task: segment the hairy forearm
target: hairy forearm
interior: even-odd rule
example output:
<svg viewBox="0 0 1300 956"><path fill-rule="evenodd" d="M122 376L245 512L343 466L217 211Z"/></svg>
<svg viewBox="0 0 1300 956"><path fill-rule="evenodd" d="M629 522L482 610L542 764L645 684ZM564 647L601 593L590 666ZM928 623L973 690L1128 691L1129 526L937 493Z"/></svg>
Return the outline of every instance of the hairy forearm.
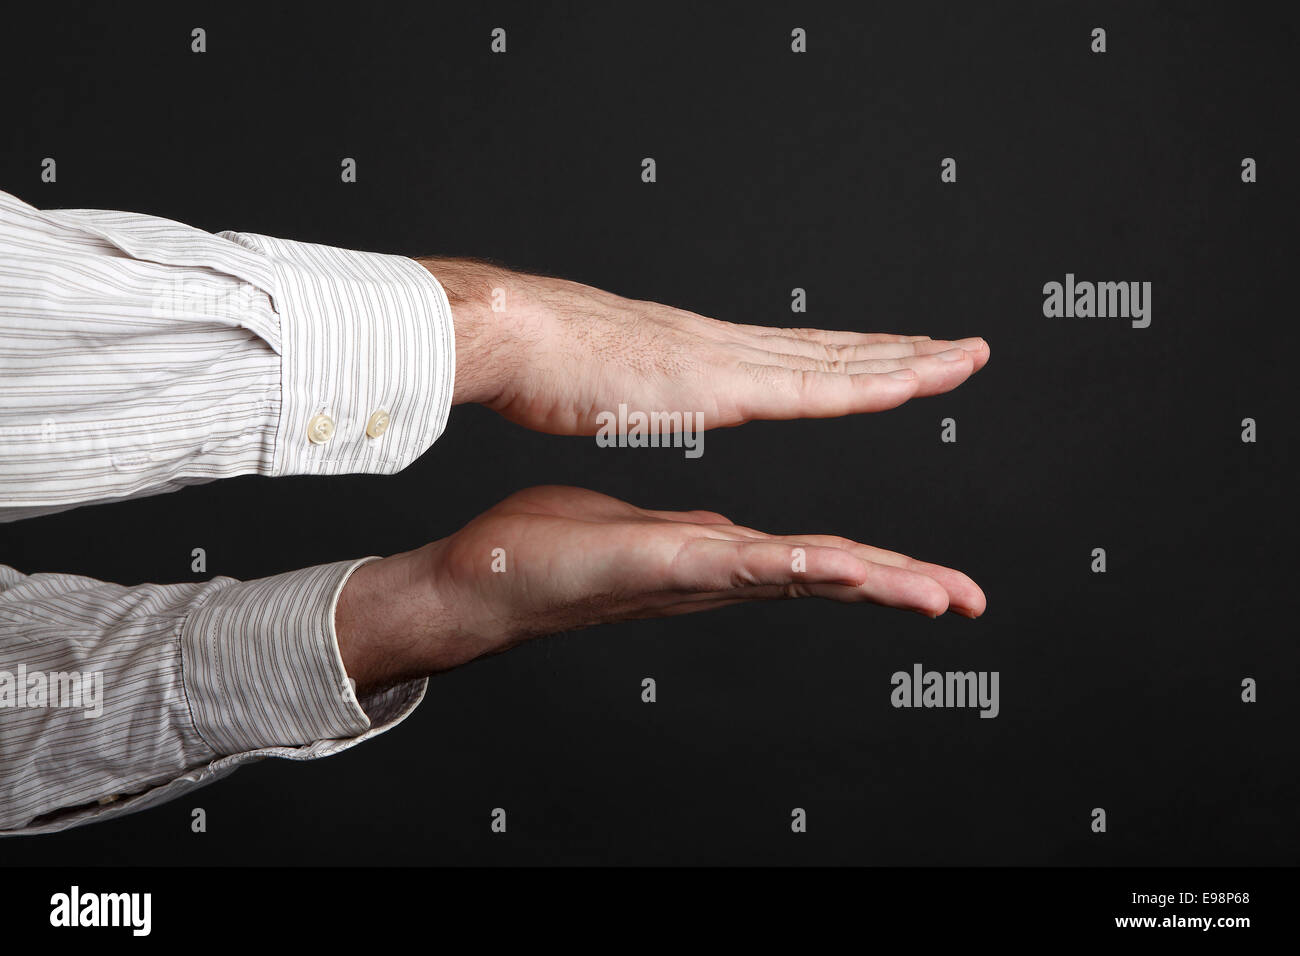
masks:
<svg viewBox="0 0 1300 956"><path fill-rule="evenodd" d="M506 323L503 318L506 313L493 311L494 300L506 308L522 295L521 283L526 277L484 260L465 258L423 257L416 260L438 280L449 298L455 330L456 365L453 404L476 403L491 405L499 399L504 389L513 361L501 336Z"/></svg>
<svg viewBox="0 0 1300 956"><path fill-rule="evenodd" d="M369 562L356 569L342 589L335 611L335 631L345 670L363 694L453 668L482 655L505 649L500 640L513 630L508 615L475 616L476 601L459 586L457 579L474 572L463 556L453 556L455 534L411 551ZM487 553L482 547L474 552Z"/></svg>
<svg viewBox="0 0 1300 956"><path fill-rule="evenodd" d="M396 555L367 563L353 572L340 594L335 613L335 628L340 652L347 675L356 681L359 695L380 690L400 681L426 675L429 671L423 667L429 649L439 643L438 623L446 619L419 573L420 551Z"/></svg>

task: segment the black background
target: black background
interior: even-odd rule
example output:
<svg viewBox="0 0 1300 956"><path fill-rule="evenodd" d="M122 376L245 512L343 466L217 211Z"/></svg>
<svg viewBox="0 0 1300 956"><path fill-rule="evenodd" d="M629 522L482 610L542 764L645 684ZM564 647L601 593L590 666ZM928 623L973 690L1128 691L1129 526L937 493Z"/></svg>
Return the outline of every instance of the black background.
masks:
<svg viewBox="0 0 1300 956"><path fill-rule="evenodd" d="M58 7L4 29L1 187L38 206L131 209L191 223L387 252L479 255L741 322L988 338L992 362L960 390L883 414L708 432L703 459L529 433L480 408L455 408L445 436L399 477L242 479L0 527L0 560L25 572L68 571L124 583L190 581L190 549L206 548L209 573L249 579L322 562L407 549L446 534L512 491L540 482L578 484L654 508L710 508L765 531L830 531L967 570L987 591L990 610L979 622L811 602L756 605L550 637L433 679L426 702L401 727L328 761L266 761L162 808L63 834L0 842L4 863L569 863L1242 864L1298 862L1297 655L1293 622L1295 282L1296 25L1267 4L745 4L712 9L668 4L207 5ZM1001 671L1001 715L891 708L889 675L918 662L929 668ZM1042 285L1070 272L1082 279L1153 282L1152 324L1042 317ZM808 289L808 316L789 313L794 286ZM508 810L508 834L490 833L491 808ZM192 27L207 29L208 53L189 53ZM490 54L489 32L508 30L508 54ZM342 157L358 159L358 183L340 183ZM940 183L941 158L957 158L958 183ZM956 418L959 442L940 443L940 419ZM808 810L808 833L790 833L791 808ZM208 834L189 832L194 806L208 810ZM39 182L43 157L57 158L58 183ZM808 53L789 52L793 27L808 30ZM1245 676L1259 680L1259 703L1240 702ZM1239 441L1245 416L1259 421L1258 444ZM1108 810L1108 833L1090 832L1092 807ZM1259 183L1240 182L1244 156L1258 160ZM1109 572L1090 573L1092 548L1107 549ZM1089 52L1095 26L1108 30L1108 53ZM640 702L645 676L658 681L658 704ZM645 156L657 159L658 183L639 180Z"/></svg>

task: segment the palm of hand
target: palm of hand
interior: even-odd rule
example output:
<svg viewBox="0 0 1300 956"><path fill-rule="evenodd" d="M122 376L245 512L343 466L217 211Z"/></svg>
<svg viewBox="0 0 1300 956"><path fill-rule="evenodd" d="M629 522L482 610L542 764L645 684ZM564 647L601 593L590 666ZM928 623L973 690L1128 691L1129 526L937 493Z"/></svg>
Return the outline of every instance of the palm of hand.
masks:
<svg viewBox="0 0 1300 956"><path fill-rule="evenodd" d="M576 488L543 485L512 495L450 537L429 546L427 572L455 616L456 662L507 649L531 637L621 619L689 613L747 600L816 596L851 602L869 602L910 609L933 617L951 608L972 617L984 611L984 596L977 586L961 573L831 535L771 535L735 525L712 511L672 512L645 510L599 493Z"/></svg>

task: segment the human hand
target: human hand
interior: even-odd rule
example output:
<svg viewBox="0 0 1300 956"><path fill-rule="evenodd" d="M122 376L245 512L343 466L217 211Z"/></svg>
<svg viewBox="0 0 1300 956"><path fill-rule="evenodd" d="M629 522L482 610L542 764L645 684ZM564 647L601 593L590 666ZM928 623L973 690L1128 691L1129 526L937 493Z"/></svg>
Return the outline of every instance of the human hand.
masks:
<svg viewBox="0 0 1300 956"><path fill-rule="evenodd" d="M933 395L953 389L988 362L989 348L982 338L936 341L924 336L771 328L728 323L648 301L632 300L575 282L519 273L473 260L429 258L418 260L441 281L450 298L456 329L457 368L453 402L482 402L511 420L535 430L558 434L596 434L599 414L625 404L635 411L702 412L705 428L739 425L754 419L822 418L889 409L917 396ZM500 312L491 310L494 296L505 306Z"/></svg>
<svg viewBox="0 0 1300 956"><path fill-rule="evenodd" d="M671 512L642 509L600 493L571 487L540 486L511 495L449 537L418 549L364 565L355 571L342 592L336 614L336 629L346 669L362 690L449 669L483 655L504 651L530 638L618 620L692 613L750 600L817 597L843 602L866 602L911 610L934 618L950 609L972 618L984 612L986 599L977 584L960 572L834 536L818 535L771 535L736 525L712 511ZM799 548L805 570L796 570Z"/></svg>

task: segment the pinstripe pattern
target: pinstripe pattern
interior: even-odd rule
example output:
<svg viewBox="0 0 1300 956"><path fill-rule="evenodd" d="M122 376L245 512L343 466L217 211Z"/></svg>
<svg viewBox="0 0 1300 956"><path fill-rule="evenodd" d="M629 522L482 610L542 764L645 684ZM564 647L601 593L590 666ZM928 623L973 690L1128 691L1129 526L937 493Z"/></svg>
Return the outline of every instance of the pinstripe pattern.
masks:
<svg viewBox="0 0 1300 956"><path fill-rule="evenodd" d="M99 501L174 490L191 484L248 473L272 475L399 472L428 448L446 425L454 380L454 333L448 303L438 282L413 260L239 233L210 234L157 217L93 210L42 212L0 192L0 522ZM316 446L307 440L307 425L318 412L330 415L338 428L332 440ZM364 434L369 416L383 408L393 424L378 440Z"/></svg>
<svg viewBox="0 0 1300 956"><path fill-rule="evenodd" d="M439 284L413 260L239 233L210 234L158 217L99 210L40 211L0 191L0 521L163 492L232 475L396 473L425 451L446 426L454 376L454 337L450 308ZM221 576L203 584L120 586L66 574L26 575L0 564L0 834L47 832L153 806L224 776L243 763L269 756L308 760L338 752L391 727L418 705L427 682L415 681L359 701L345 675L332 624L338 593L361 558L243 583ZM6 704L4 675L29 672L94 672L103 676L103 713L96 718L71 708L14 705L12 680ZM322 412L335 421L335 435L321 445L308 442L308 422ZM382 408L392 423L380 437L366 436L367 420Z"/></svg>

